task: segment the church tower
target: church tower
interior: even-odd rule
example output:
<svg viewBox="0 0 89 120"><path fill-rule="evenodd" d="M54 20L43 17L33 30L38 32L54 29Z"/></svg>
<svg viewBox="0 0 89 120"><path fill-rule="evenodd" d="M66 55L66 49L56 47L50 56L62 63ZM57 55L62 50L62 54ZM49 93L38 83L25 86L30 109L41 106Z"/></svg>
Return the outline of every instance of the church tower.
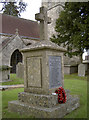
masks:
<svg viewBox="0 0 89 120"><path fill-rule="evenodd" d="M52 18L51 19L51 24L48 25L48 32L49 30L48 34L48 38L49 40L51 36L52 37L53 34L56 34L55 30L56 20L59 16L60 13L63 9L64 3L62 2L59 1L61 0L57 0L57 2L56 2L52 0L42 0L42 6L44 6L48 8L48 12L46 13L48 13L48 17Z"/></svg>
<svg viewBox="0 0 89 120"><path fill-rule="evenodd" d="M63 7L65 4L65 2L63 2L60 0L42 0L42 6L45 6L48 10L47 14L49 15L47 16L51 18L51 24L48 24L48 39L50 39L54 33L56 35L55 27L56 25L56 21L60 15L60 13L63 9ZM67 74L71 74L72 72L75 73L78 71L78 65L80 62L80 61L79 57L75 56L74 56L71 58L67 56L64 56L64 66L65 70L64 73ZM70 69L73 68L73 70ZM69 72L68 70L69 68Z"/></svg>

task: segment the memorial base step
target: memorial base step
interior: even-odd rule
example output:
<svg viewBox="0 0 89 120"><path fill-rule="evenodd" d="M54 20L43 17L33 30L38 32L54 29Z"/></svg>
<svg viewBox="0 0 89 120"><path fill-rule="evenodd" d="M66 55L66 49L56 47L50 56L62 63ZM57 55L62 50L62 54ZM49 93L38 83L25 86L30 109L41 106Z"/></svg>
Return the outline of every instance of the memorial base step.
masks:
<svg viewBox="0 0 89 120"><path fill-rule="evenodd" d="M65 116L67 114L71 112L79 107L79 98L77 97L72 97L65 102L67 103L59 104L59 103L53 107L48 108L48 107L37 106L31 105L30 105L27 103L19 101L12 101L8 103L8 108L10 112L15 112L20 114L21 115L26 115L30 117L31 116L35 117L36 118L61 118Z"/></svg>

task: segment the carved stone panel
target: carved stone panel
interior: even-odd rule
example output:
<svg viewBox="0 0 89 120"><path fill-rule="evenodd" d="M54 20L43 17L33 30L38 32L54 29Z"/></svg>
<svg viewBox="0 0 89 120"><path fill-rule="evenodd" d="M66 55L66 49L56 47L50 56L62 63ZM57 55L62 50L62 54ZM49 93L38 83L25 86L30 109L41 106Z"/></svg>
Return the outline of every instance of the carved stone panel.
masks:
<svg viewBox="0 0 89 120"><path fill-rule="evenodd" d="M61 86L62 86L62 72L61 61L61 57L59 56L49 56L49 87L51 88L55 88Z"/></svg>
<svg viewBox="0 0 89 120"><path fill-rule="evenodd" d="M42 80L41 75L42 77L41 73L42 75L41 68L41 58L37 57L30 57L32 58L27 58L27 75L28 87L41 87L41 78Z"/></svg>

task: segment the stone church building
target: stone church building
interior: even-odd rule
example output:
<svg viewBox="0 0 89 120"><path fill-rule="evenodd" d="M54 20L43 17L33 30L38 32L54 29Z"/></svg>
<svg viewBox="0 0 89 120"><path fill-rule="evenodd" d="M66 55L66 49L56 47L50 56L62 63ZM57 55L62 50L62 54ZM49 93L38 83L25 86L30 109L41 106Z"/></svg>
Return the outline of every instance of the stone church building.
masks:
<svg viewBox="0 0 89 120"><path fill-rule="evenodd" d="M37 22L33 21L20 18L19 18L12 16L1 14L0 15L0 22L2 22L1 25L2 25L2 29L0 31L0 59L2 56L2 61L1 65L4 66L12 66L11 71L11 73L16 73L16 65L19 63L17 62L22 62L23 58L21 53L20 50L21 49L27 47L32 44L33 44L38 41L39 41L39 26Z"/></svg>

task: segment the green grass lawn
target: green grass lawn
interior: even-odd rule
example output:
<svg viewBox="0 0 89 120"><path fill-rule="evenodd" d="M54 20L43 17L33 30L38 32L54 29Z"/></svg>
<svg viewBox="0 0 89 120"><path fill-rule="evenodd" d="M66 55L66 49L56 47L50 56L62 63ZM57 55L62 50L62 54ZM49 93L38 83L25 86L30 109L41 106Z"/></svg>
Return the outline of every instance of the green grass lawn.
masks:
<svg viewBox="0 0 89 120"><path fill-rule="evenodd" d="M12 81L2 83L2 85L15 85L20 84L24 84L24 80L21 78L16 77L16 74L10 74L10 80Z"/></svg>
<svg viewBox="0 0 89 120"><path fill-rule="evenodd" d="M80 99L80 108L79 108L66 116L64 117L67 118L87 118L87 77L80 77L76 75L78 74L74 74L70 75L65 75L64 80L64 87L65 89L69 89L71 94L74 95L78 95Z"/></svg>
<svg viewBox="0 0 89 120"><path fill-rule="evenodd" d="M21 116L17 113L12 113L8 112L8 101L17 100L18 98L18 93L24 91L24 88L16 88L18 89L6 90L8 91L3 91L2 96L2 114L3 118L26 118L26 116Z"/></svg>
<svg viewBox="0 0 89 120"><path fill-rule="evenodd" d="M79 96L80 98L80 107L76 110L75 110L71 113L65 116L65 118L86 118L87 116L87 78L85 77L79 77L75 74L71 75L65 75L64 80L64 87L65 89L69 89L71 94L74 95L74 94ZM25 90L22 88L16 88L18 89L7 90L2 92L2 97L3 95L2 100L3 98L2 104L3 118L27 118L27 116L20 116L19 114L13 113L8 112L8 101L18 100L17 99L17 97L19 92L23 92Z"/></svg>

